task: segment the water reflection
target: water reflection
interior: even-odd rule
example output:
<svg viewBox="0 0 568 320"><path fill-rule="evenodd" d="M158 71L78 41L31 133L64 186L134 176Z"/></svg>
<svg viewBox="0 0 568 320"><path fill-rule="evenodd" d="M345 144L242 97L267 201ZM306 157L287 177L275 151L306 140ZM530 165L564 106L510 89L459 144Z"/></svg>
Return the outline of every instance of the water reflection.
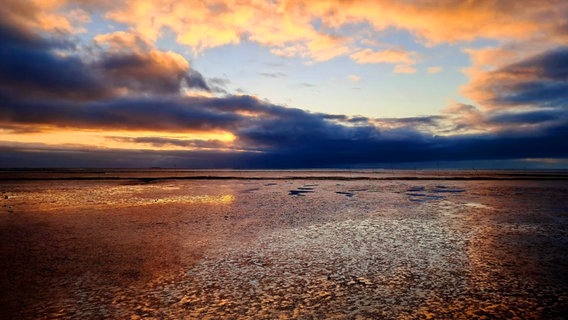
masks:
<svg viewBox="0 0 568 320"><path fill-rule="evenodd" d="M455 220L462 220L453 227L465 230L463 234L468 236L466 252L469 260L468 280L470 284L462 297L442 308L447 315L455 314L461 310L470 317L495 316L502 318L555 318L562 305L567 306L562 300L568 283L561 261L565 261L565 251L556 240L564 238L565 225L561 225L555 217L563 214L554 208L566 198L565 190L556 189L550 193L550 188L554 186L555 182L494 182L489 185L481 182L473 189L477 195L484 195L457 207Z"/></svg>
<svg viewBox="0 0 568 320"><path fill-rule="evenodd" d="M15 191L11 193L11 201L14 205L15 210L28 210L44 212L52 212L56 211L63 212L71 210L92 209L123 208L140 206L183 204L226 205L232 204L235 199L233 190L226 186L219 186L215 188L202 188L198 182L188 182L187 185L176 186L156 184L140 185L120 185L110 182L96 183L92 182L88 184L80 182L67 181L54 184L49 188L41 190L26 190L22 192Z"/></svg>
<svg viewBox="0 0 568 320"><path fill-rule="evenodd" d="M548 184L546 189L533 189L525 182L508 185L504 182L455 182L442 186L429 182L380 182L320 181L315 185L302 181L270 183L255 181L181 181L129 185L107 182L63 182L11 194L9 200L32 203L31 207L46 210L69 210L69 215L38 214L47 224L23 224L5 237L13 247L6 261L16 261L5 275L20 272L18 284L31 277L39 284L37 292L56 292L66 299L32 297L38 304L30 308L30 318L46 315L61 318L266 318L334 318L350 319L361 317L381 319L456 318L554 318L566 305L566 248L566 212L568 191L564 186ZM290 189L311 192L302 197L289 196ZM560 280L548 286L545 280Z"/></svg>
<svg viewBox="0 0 568 320"><path fill-rule="evenodd" d="M226 194L222 195L206 195L186 196L182 196L162 198L153 200L148 200L144 202L140 202L141 205L162 204L178 203L193 204L199 204L222 205L227 205L232 203L235 199L234 195L230 194Z"/></svg>

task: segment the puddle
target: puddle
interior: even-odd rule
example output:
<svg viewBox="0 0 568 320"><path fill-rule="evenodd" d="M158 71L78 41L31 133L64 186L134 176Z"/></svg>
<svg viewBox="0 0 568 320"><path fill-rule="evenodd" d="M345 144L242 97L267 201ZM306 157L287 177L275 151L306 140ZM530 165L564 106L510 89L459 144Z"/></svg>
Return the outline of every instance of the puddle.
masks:
<svg viewBox="0 0 568 320"><path fill-rule="evenodd" d="M309 190L289 190L289 195L294 196L302 196L306 193L312 193L315 191Z"/></svg>
<svg viewBox="0 0 568 320"><path fill-rule="evenodd" d="M247 189L240 191L240 193L252 193L256 191L260 190L260 188L251 188Z"/></svg>
<svg viewBox="0 0 568 320"><path fill-rule="evenodd" d="M439 193L458 193L465 192L465 190L463 189L455 189L446 188L442 189L435 189L430 192Z"/></svg>

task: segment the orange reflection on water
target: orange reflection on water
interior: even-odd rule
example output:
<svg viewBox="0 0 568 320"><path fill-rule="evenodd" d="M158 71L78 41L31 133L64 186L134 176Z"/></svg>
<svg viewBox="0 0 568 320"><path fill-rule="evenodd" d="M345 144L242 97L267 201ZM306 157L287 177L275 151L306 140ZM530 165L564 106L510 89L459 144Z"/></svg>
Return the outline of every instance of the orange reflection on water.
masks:
<svg viewBox="0 0 568 320"><path fill-rule="evenodd" d="M232 203L235 199L234 195L230 194L225 194L223 195L206 195L186 196L182 196L162 198L153 200L148 200L146 204L158 204L179 203L200 204L223 205L227 205Z"/></svg>
<svg viewBox="0 0 568 320"><path fill-rule="evenodd" d="M65 187L59 186L52 189L20 193L14 192L11 197L19 210L46 211L46 212L83 209L97 209L120 208L169 204L173 205L177 204L186 205L196 204L211 205L229 205L234 202L235 197L230 190L209 190L195 194L188 194L182 189L151 185L131 186L116 186L100 185L94 186L76 185L70 182L65 184Z"/></svg>

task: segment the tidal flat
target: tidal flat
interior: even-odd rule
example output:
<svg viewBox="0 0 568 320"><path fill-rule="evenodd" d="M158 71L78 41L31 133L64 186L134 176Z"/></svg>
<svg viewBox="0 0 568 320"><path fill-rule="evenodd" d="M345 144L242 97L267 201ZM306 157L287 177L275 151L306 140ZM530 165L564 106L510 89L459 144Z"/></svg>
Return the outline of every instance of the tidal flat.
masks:
<svg viewBox="0 0 568 320"><path fill-rule="evenodd" d="M357 171L63 171L6 171L0 172L0 318L7 319L431 319L564 319L568 311L568 178L567 172Z"/></svg>

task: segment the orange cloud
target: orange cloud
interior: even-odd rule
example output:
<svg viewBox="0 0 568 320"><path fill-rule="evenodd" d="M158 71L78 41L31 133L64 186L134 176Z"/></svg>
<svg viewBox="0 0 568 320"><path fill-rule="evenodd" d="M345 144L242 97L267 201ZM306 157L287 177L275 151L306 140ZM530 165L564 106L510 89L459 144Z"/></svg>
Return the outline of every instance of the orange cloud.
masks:
<svg viewBox="0 0 568 320"><path fill-rule="evenodd" d="M120 9L109 12L106 16L116 21L132 25L137 32L152 40L156 40L160 36L163 29L167 28L175 33L177 42L189 46L197 52L210 48L231 44L236 44L245 39L272 48L272 52L279 55L291 57L301 57L316 61L324 61L350 52L350 48L345 44L350 40L321 31L316 30L312 24L313 17L303 10L288 6L285 2L275 3L264 1L234 1L230 0L208 3L201 1L180 1L166 0L162 1L132 0Z"/></svg>
<svg viewBox="0 0 568 320"><path fill-rule="evenodd" d="M413 67L409 65L396 65L394 69L393 70L394 73L411 74L416 72L416 69Z"/></svg>
<svg viewBox="0 0 568 320"><path fill-rule="evenodd" d="M38 131L17 133L0 129L0 137L4 134L5 138L0 139L0 145L11 145L41 143L47 146L70 146L82 148L105 148L134 150L138 149L167 150L193 150L203 148L207 148L208 144L218 149L230 148L236 137L231 133L223 131L209 131L186 133L142 131L108 130L69 129L48 127L43 127Z"/></svg>
<svg viewBox="0 0 568 320"><path fill-rule="evenodd" d="M469 41L479 38L518 40L536 37L543 37L566 43L565 29L568 3L562 0L532 0L520 2L496 0L462 1L458 0L418 1L367 0L353 1L334 0L322 1L290 0L271 1L253 0L221 0L212 2L192 0L126 0L122 2L83 0L31 0L27 2L16 0L5 0L2 16L19 19L20 23L31 24L44 31L80 32L82 24L88 21L88 15L76 6L87 8L98 7L108 9L107 18L126 24L151 41L157 40L165 28L174 32L178 43L189 46L198 53L209 48L238 43L244 40L253 41L270 48L273 53L285 56L301 57L315 61L324 61L339 56L348 55L358 50L353 45L356 40L360 43L371 43L369 39L358 39L356 34L339 36L342 27L359 23L368 23L377 32L390 28L406 30L428 45Z"/></svg>
<svg viewBox="0 0 568 320"><path fill-rule="evenodd" d="M351 59L361 64L374 63L392 63L412 64L415 62L411 57L411 53L401 50L393 50L393 49L375 52L370 49L365 49L350 55Z"/></svg>
<svg viewBox="0 0 568 320"><path fill-rule="evenodd" d="M0 10L1 15L26 27L31 27L48 32L61 31L69 33L84 32L83 25L89 21L88 11L94 8L108 9L107 18L128 25L142 37L155 42L166 28L175 34L178 43L189 46L197 53L207 49L247 41L252 41L268 47L275 54L288 57L299 57L312 61L326 61L336 57L356 54L354 60L363 63L374 63L378 62L405 64L397 67L398 71L408 72L412 63L400 61L410 57L386 51L370 53L368 48L356 48L355 43L369 45L378 42L358 33L341 34L341 27L367 22L377 33L389 28L406 30L428 45L466 41L481 38L517 40L540 36L566 43L565 30L568 3L561 0L535 0L512 3L504 0L461 1L455 0L401 2L389 0L372 0L350 1L337 0L321 1L291 0L270 1L256 0L221 0L213 2L190 0L126 0L121 2L84 0L6 0Z"/></svg>
<svg viewBox="0 0 568 320"><path fill-rule="evenodd" d="M376 52L367 48L354 53L349 56L354 61L360 64L381 63L387 63L396 64L393 73L415 73L416 69L412 65L416 62L414 58L415 54L407 51L390 49Z"/></svg>
<svg viewBox="0 0 568 320"><path fill-rule="evenodd" d="M121 52L126 50L128 51L141 52L149 50L153 46L150 40L147 39L140 35L134 33L121 31L118 31L113 33L107 34L101 34L94 37L93 41L98 45L105 47L106 50L113 52Z"/></svg>
<svg viewBox="0 0 568 320"><path fill-rule="evenodd" d="M74 34L87 31L83 26L90 21L90 16L86 11L80 8L68 8L69 0L29 0L25 1L19 0L4 0L0 8L0 16L11 25L16 26L23 30L32 30L51 33L63 33Z"/></svg>
<svg viewBox="0 0 568 320"><path fill-rule="evenodd" d="M438 66L434 67L429 67L427 70L428 73L433 74L440 73L443 69L442 67Z"/></svg>
<svg viewBox="0 0 568 320"><path fill-rule="evenodd" d="M350 81L355 82L359 82L361 81L361 77L357 75L350 75L347 77Z"/></svg>
<svg viewBox="0 0 568 320"><path fill-rule="evenodd" d="M326 25L337 27L352 23L366 22L372 25L378 31L391 27L407 30L419 37L427 44L436 44L463 41L470 41L477 38L512 39L523 39L544 29L549 29L556 26L552 21L565 20L566 2L561 0L512 2L503 0L462 1L458 0L426 1L397 1L383 0L347 1L335 0L337 1L313 2L295 1L297 6L303 6L312 13L323 20ZM543 21L542 16L550 17L551 21Z"/></svg>

